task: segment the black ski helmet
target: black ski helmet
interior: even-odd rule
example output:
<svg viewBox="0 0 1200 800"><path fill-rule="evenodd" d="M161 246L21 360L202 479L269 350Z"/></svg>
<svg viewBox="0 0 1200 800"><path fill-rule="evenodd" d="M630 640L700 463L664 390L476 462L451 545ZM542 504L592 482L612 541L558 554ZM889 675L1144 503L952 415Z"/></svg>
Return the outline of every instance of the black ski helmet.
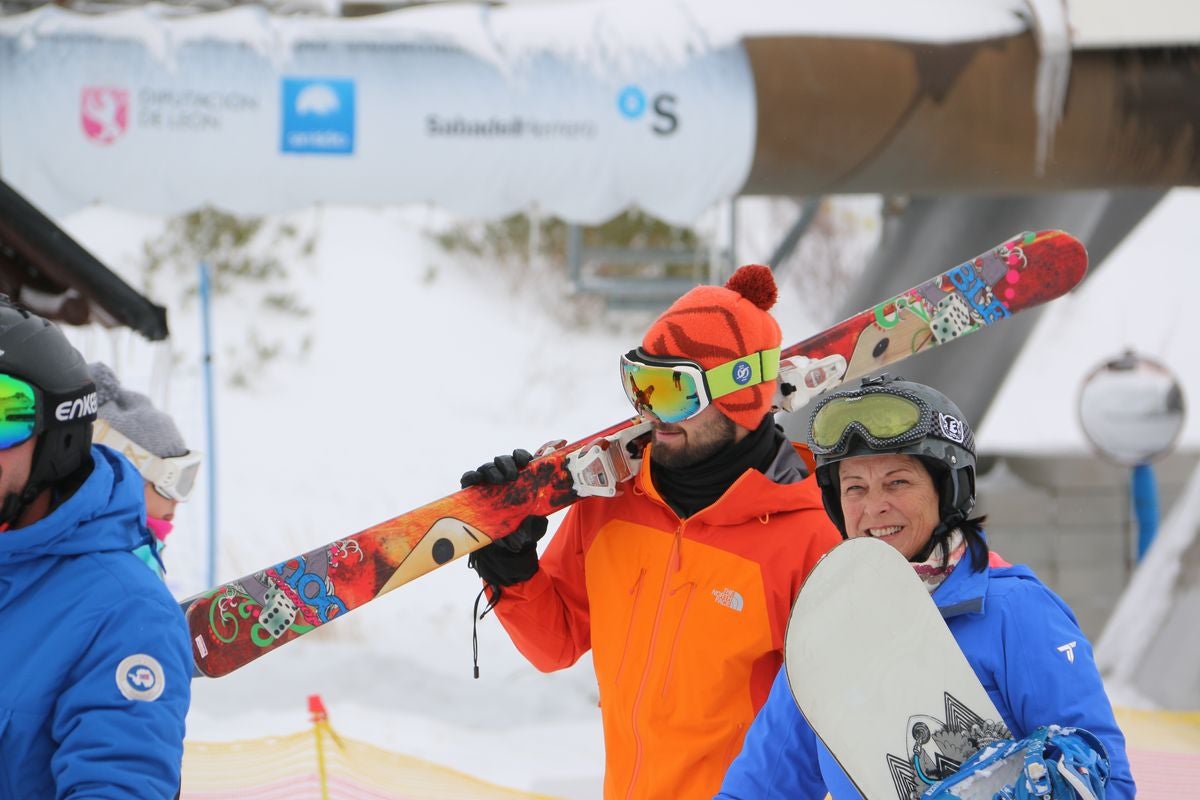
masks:
<svg viewBox="0 0 1200 800"><path fill-rule="evenodd" d="M973 434L960 409L946 396L929 386L885 375L864 379L858 387L831 393L819 401L810 416L808 438L816 463L816 477L827 513L843 535L847 535L841 504L837 464L850 457L883 454L904 454L918 457L930 473L939 496L940 524L932 537L935 541L966 520L975 503L975 476L976 460ZM866 398L880 395L901 398L898 403L872 401Z"/></svg>
<svg viewBox="0 0 1200 800"><path fill-rule="evenodd" d="M71 344L57 325L14 303L6 295L0 294L0 372L30 383L42 395L38 398L34 434L40 437L35 449L29 480L19 500L21 505L30 501L40 490L70 477L89 461L93 422L97 415L97 398L85 359ZM19 507L10 498L0 498L3 505L0 512L7 522Z"/></svg>

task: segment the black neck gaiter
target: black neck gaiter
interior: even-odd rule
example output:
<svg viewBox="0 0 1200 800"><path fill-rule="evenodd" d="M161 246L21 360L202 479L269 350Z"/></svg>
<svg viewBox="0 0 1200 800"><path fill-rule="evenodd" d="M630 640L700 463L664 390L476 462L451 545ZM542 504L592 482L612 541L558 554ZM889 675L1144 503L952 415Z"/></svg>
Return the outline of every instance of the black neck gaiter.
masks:
<svg viewBox="0 0 1200 800"><path fill-rule="evenodd" d="M681 518L686 518L713 503L748 469L755 468L765 473L775 458L780 445L786 438L781 428L777 427L772 416L768 415L760 426L735 445L718 452L701 462L685 467L672 469L656 463L651 466L653 483L662 497Z"/></svg>

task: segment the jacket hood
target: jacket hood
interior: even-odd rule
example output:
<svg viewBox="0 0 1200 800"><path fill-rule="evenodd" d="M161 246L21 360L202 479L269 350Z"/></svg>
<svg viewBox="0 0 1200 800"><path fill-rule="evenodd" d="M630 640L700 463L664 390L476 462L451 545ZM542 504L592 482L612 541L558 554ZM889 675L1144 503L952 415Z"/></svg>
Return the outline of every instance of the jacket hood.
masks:
<svg viewBox="0 0 1200 800"><path fill-rule="evenodd" d="M91 450L94 466L90 475L74 493L46 517L31 525L0 533L0 573L6 582L16 579L21 571L19 565L45 558L58 558L107 551L129 551L143 543L149 535L145 523L143 480L129 461L109 448L93 446ZM0 596L6 592L0 587Z"/></svg>

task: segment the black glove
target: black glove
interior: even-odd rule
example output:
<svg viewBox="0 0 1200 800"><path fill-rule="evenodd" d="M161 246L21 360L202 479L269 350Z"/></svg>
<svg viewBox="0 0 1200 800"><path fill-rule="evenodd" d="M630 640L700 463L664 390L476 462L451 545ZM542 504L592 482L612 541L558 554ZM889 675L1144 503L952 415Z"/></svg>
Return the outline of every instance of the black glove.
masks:
<svg viewBox="0 0 1200 800"><path fill-rule="evenodd" d="M527 516L515 531L470 554L468 558L468 566L474 569L488 585L503 587L529 580L538 570L537 544L546 532L548 521L544 516ZM482 484L497 485L513 481L533 457L528 451L517 449L511 455L501 455L475 469L464 473L460 479L461 488Z"/></svg>

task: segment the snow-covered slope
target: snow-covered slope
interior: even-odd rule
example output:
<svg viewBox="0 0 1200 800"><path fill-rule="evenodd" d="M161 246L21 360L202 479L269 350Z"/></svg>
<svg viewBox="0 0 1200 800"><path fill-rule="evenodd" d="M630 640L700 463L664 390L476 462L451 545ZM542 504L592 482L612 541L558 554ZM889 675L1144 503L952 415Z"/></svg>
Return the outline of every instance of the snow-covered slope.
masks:
<svg viewBox="0 0 1200 800"><path fill-rule="evenodd" d="M226 375L245 351L251 327L280 339L290 353L311 338L306 359L276 358L254 374L247 389L219 383L216 396L218 580L236 578L454 491L460 473L499 452L587 434L630 413L615 378L616 357L638 341L653 312L605 312L571 299L552 270L508 269L450 258L428 236L449 220L429 208L387 209L323 208L277 218L317 238L311 257L288 259L292 288L313 313L305 320L280 321L255 313L245 292L217 299L214 314L216 369ZM197 740L228 740L295 731L306 726L305 697L322 693L335 726L346 734L497 782L568 798L599 798L603 751L595 685L588 658L568 671L543 676L527 664L492 617L479 623L481 679L471 679L471 609L479 584L462 561L430 574L224 679L196 681L188 734ZM1177 368L1188 398L1200 395L1194 356L1184 329L1188 242L1200 194L1184 188L1171 193L1082 289L1048 309L979 433L982 450L1027 452L1083 450L1073 410L1076 380L1097 361L1130 345ZM173 340L165 349L120 331L72 330L71 335L90 357L112 362L131 387L147 391L176 417L191 446L206 451L196 300L181 294L192 273L156 276L154 299L169 306ZM95 207L62 221L69 233L139 287L142 242L161 233L166 220ZM198 498L182 507L167 555L170 587L179 598L206 588L206 483ZM739 206L738 262L764 260L793 216L745 199ZM803 292L829 292L795 269L782 273L778 315L787 341L796 341L818 327ZM842 212L869 220L849 261L859 260L872 245L877 201L840 199ZM1195 426L1188 423L1182 445L1195 449ZM1028 413L1034 395L1040 411Z"/></svg>
<svg viewBox="0 0 1200 800"><path fill-rule="evenodd" d="M565 296L555 274L508 271L451 260L426 234L447 221L427 208L381 210L327 208L281 218L317 238L313 256L289 264L300 303L313 309L308 320L276 323L255 313L242 294L217 299L213 315L217 373L231 370L230 347L245 352L248 328L313 341L306 360L273 359L242 390L221 382L215 396L219 581L241 576L455 491L460 473L501 452L558 438L574 440L630 414L616 378L617 356L638 342L652 312L611 312L600 315ZM479 623L481 678L471 678L471 613L479 582L462 561L432 573L224 679L196 681L188 734L198 740L229 740L297 730L306 724L305 696L323 694L335 726L350 736L442 763L494 782L571 797L598 797L603 758L595 685L588 658L563 674L541 675L526 663L491 616ZM89 357L110 361L132 387L149 392L176 417L191 447L205 451L199 320L194 299L182 300L181 288L194 274L157 276L155 299L170 306L171 355L129 334L87 329L70 334ZM141 243L161 233L165 220L95 207L65 219L66 230L133 284L141 286ZM171 588L179 598L206 588L206 497L203 492L181 509L166 557ZM777 312L789 342L813 332L796 276L783 280ZM774 216L743 213L741 260L763 259L778 235L753 222ZM856 202L869 219L877 204ZM496 747L499 735L520 746Z"/></svg>
<svg viewBox="0 0 1200 800"><path fill-rule="evenodd" d="M313 315L288 329L312 337L311 354L304 361L270 362L246 390L220 384L216 395L219 580L232 579L368 526L457 489L458 474L498 452L536 445L557 435L575 438L628 414L624 399L612 378L616 354L632 335L610 327L565 329L499 273L451 266L423 232L431 220L427 213L338 209L296 215L289 220L318 235L311 261L294 267L296 288ZM188 735L203 741L245 738L303 728L307 694L323 694L334 724L347 734L515 787L552 789L554 780L597 779L602 762L598 715L588 667L542 677L526 665L493 618L479 624L482 678L471 678L471 608L479 587L473 573L460 561L225 679L196 682ZM175 286L160 280L163 301L169 303L177 365L170 370L169 397L157 396L179 420L190 445L205 450L199 359L200 327L194 304L179 303ZM163 222L97 208L66 220L67 230L137 284L136 256L143 238L161 231ZM173 591L180 597L205 588L205 496L182 508L166 557ZM92 331L76 337L91 356L114 361L130 385L152 391L163 362L144 341ZM223 354L246 333L248 311L237 297L216 301L214 334L218 373L223 372ZM494 748L497 733L527 739L520 748Z"/></svg>

